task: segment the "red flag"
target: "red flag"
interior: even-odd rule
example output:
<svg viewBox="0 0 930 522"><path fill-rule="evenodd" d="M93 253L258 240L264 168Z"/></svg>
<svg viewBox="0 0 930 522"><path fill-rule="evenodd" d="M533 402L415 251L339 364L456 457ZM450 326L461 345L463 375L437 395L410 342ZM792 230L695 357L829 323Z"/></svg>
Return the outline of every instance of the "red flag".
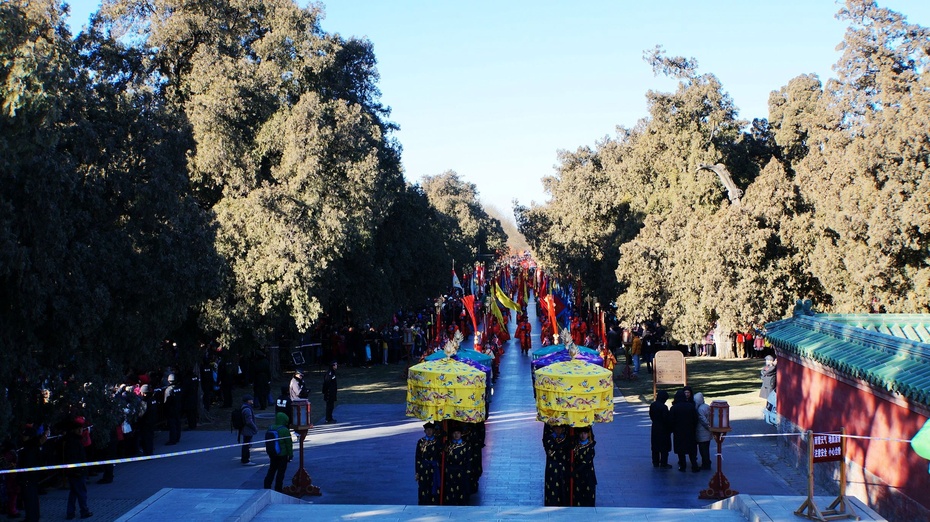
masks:
<svg viewBox="0 0 930 522"><path fill-rule="evenodd" d="M555 302L556 297L552 294L548 294L544 299L546 303L546 311L549 318L553 334L559 334L558 326L559 326L556 320L557 315L555 310L557 306Z"/></svg>
<svg viewBox="0 0 930 522"><path fill-rule="evenodd" d="M477 320L474 309L474 301L475 299L473 295L463 296L462 301L465 309L471 318L474 330L476 332L478 331L477 324Z"/></svg>

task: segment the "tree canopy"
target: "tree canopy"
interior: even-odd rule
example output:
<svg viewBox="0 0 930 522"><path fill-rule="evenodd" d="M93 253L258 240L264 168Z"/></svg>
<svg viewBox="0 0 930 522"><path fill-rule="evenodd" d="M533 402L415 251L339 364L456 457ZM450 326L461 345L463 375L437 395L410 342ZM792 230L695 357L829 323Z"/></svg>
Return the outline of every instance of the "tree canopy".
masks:
<svg viewBox="0 0 930 522"><path fill-rule="evenodd" d="M696 58L671 57L659 46L643 54L655 72L679 80L674 93L646 92L649 114L630 129L618 128L617 135L575 153L561 153L557 174L543 180L552 199L544 205L516 209L521 231L548 267L585 280L593 295L609 290L615 298L618 319L625 323L661 319L674 341L695 342L718 322L725 333L760 325L787 315L795 298L812 298L821 310L840 312L865 311L877 299L891 312L927 312L930 307L927 234L930 215L928 188L928 31L869 0L849 0L837 17L850 23L842 45L843 53L835 68L838 77L823 86L817 76L802 74L771 93L768 120L742 121L720 82L711 74L700 74ZM585 262L614 265L616 281L584 270Z"/></svg>
<svg viewBox="0 0 930 522"><path fill-rule="evenodd" d="M0 5L0 52L3 110L0 120L0 284L0 341L6 348L0 373L4 383L20 382L22 386L8 386L10 401L3 401L4 426L15 408L37 407L28 384L49 381L52 403L70 404L78 396L90 403L105 392L103 385L116 383L128 367L155 363L163 339L186 315L189 309L218 291L220 259L214 250L215 230L208 214L194 199L185 170L185 153L191 143L188 136L174 131L184 117L160 105L158 97L133 80L139 62L133 54L114 53L114 42L99 33L72 40L63 22L61 7L53 2L10 2ZM80 389L83 383L93 383L93 390Z"/></svg>
<svg viewBox="0 0 930 522"><path fill-rule="evenodd" d="M325 33L320 27L322 5L299 6L291 0L230 0L207 2L108 0L87 29L74 39L65 26L66 6L51 0L0 3L0 324L0 343L13 348L0 367L9 400L0 405L0 433L25 420L57 421L82 403L103 433L108 433L108 386L121 382L126 372L194 364L200 340L214 340L229 349L249 351L276 341L281 336L308 331L322 314L368 321L383 321L399 308L438 295L446 288L453 259L463 267L474 264L478 252L494 251L506 241L499 223L480 208L475 187L455 180L457 194L406 183L389 108L380 104L375 56L370 41ZM48 401L36 400L39 385L53 388ZM165 339L178 339L178 350L163 350Z"/></svg>

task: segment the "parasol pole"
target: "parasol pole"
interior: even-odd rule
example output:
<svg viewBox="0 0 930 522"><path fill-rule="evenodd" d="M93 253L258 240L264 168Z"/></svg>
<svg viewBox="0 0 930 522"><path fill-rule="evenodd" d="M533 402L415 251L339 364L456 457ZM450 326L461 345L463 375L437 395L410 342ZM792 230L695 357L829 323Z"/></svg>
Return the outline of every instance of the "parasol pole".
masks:
<svg viewBox="0 0 930 522"><path fill-rule="evenodd" d="M441 453L440 468L440 482L439 505L444 505L444 469L446 453L447 431L447 419L443 419L442 422L443 432L442 441L443 441Z"/></svg>
<svg viewBox="0 0 930 522"><path fill-rule="evenodd" d="M569 430L569 439L572 443L570 454L570 464L569 487L569 507L573 507L573 492L574 458L574 428L572 425Z"/></svg>

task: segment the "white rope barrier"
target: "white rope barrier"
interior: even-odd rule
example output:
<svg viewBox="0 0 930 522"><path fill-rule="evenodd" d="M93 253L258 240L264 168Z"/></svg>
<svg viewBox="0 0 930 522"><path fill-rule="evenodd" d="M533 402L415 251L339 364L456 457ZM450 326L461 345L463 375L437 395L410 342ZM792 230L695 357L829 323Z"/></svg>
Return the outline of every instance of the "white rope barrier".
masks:
<svg viewBox="0 0 930 522"><path fill-rule="evenodd" d="M246 443L240 443L217 446L146 456L123 458L81 463L65 464L14 469L0 469L0 475L26 472L60 470L111 464L121 464L192 455L226 449L237 448L247 445L251 446L255 444L277 440L281 440L293 437L280 437L276 439L267 439ZM828 435L836 437L844 437L852 439L857 439L903 443L910 443L911 439L886 438L834 433L814 433L814 435ZM772 434L756 433L754 434L726 435L725 439L754 438L779 437L802 437L806 433L784 433Z"/></svg>
<svg viewBox="0 0 930 522"><path fill-rule="evenodd" d="M197 454L232 448L238 448L246 445L250 446L264 442L270 442L278 440L291 439L293 442L293 437L279 437L275 439L264 439L257 441L246 443L239 443L189 450L146 456L123 458L89 462L31 467L33 468L0 469L0 475L16 473L70 469L102 465L132 463Z"/></svg>
<svg viewBox="0 0 930 522"><path fill-rule="evenodd" d="M866 436L835 433L823 433L815 432L811 434L817 436L819 435L837 437L843 437L851 439L858 439L876 441L880 441L904 443L910 444L912 439L904 439ZM779 433L777 434L755 434L733 435L727 435L725 439L742 438L778 437L803 437L807 433Z"/></svg>

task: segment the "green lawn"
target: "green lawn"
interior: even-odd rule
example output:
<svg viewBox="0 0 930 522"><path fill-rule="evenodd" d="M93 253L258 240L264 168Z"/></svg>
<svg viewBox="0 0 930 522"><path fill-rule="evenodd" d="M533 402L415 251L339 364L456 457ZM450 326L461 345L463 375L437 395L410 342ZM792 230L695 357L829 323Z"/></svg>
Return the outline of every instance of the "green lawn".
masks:
<svg viewBox="0 0 930 522"><path fill-rule="evenodd" d="M370 368L355 368L344 366L339 367L337 376L338 388L337 413L339 405L354 404L404 404L406 400L406 364L377 365ZM319 418L326 409L321 393L322 379L326 369L320 366L309 366L306 371L305 382L311 391L309 399L311 404L313 420ZM215 404L200 422L201 429L210 430L229 430L231 412L232 408L223 408ZM272 397L277 397L281 387L289 385L292 374L288 372L283 374L271 384ZM233 407L239 407L243 395L253 393L250 387L238 387L233 390ZM259 413L268 413L274 409L273 401L269 409Z"/></svg>
<svg viewBox="0 0 930 522"><path fill-rule="evenodd" d="M725 360L707 357L691 357L686 359L688 383L697 392L701 392L710 399L723 399L739 401L742 395L756 400L761 384L759 372L764 364L760 359L733 359ZM391 364L360 368L340 367L338 375L338 404L403 404L406 399L406 365ZM639 378L635 380L625 380L619 377L622 363L615 372L615 382L619 390L631 401L652 402L652 376L643 365ZM308 372L307 379L312 390L311 399L314 409L324 406L319 391L323 371L314 369ZM665 386L672 397L679 386Z"/></svg>
<svg viewBox="0 0 930 522"><path fill-rule="evenodd" d="M758 359L720 359L708 357L691 357L686 359L688 384L692 387L695 393L702 392L708 400L725 399L732 405L750 404L757 400L761 382L759 374L764 362ZM652 375L642 366L638 379L627 380L620 377L623 366L623 359L615 370L615 382L617 387L630 402L652 402L653 386ZM671 399L680 386L662 386L658 389L667 389Z"/></svg>
<svg viewBox="0 0 930 522"><path fill-rule="evenodd" d="M736 359L724 360L706 357L692 357L686 359L688 384L697 392L702 392L708 400L725 399L733 406L751 404L760 400L757 395L761 385L759 373L764 363L757 359ZM370 368L340 367L338 371L338 399L337 406L351 404L404 404L406 399L406 366L402 364L374 365ZM639 378L634 380L625 380L621 376L622 360L615 371L615 384L628 401L648 403L652 401L653 384L651 375L643 365ZM305 378L311 390L310 399L314 418L318 417L325 409L320 390L324 371L321 367L310 367ZM214 407L211 411L214 422L204 423L204 429L228 429L230 410ZM281 387L289 383L291 374L284 374L272 384L272 394L276 397ZM237 388L234 392L234 405L239 406L243 394L252 392L250 388ZM672 398L680 386L665 386Z"/></svg>
<svg viewBox="0 0 930 522"><path fill-rule="evenodd" d="M691 357L686 359L688 383L697 392L701 392L710 399L723 399L740 401L743 395L754 401L761 386L759 374L764 362L758 359L733 359L725 360L707 357ZM339 367L339 404L403 404L406 399L406 366L393 365L377 365L370 368L355 368ZM643 367L637 380L625 380L619 377L622 363L615 372L617 388L631 401L651 402L653 386L651 374ZM313 370L308 377L312 389L311 400L315 408L323 406L318 387L323 375L321 371ZM672 397L679 386L665 386Z"/></svg>

